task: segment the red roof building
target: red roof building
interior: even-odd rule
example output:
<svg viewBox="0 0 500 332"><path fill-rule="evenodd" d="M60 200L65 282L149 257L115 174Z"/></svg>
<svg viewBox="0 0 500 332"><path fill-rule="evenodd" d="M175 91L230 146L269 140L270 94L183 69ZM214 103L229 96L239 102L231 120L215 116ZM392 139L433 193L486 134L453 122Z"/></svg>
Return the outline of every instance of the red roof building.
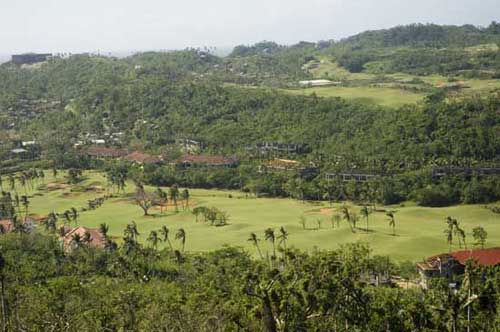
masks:
<svg viewBox="0 0 500 332"><path fill-rule="evenodd" d="M125 160L133 162L140 164L156 164L161 162L162 160L160 157L137 151L135 151L125 156L124 159Z"/></svg>
<svg viewBox="0 0 500 332"><path fill-rule="evenodd" d="M73 229L65 229L64 234L61 238L65 248L69 249L75 246L75 239L78 238L81 243L92 247L99 248L104 248L106 244L105 239L101 232L97 229L88 228L80 226ZM89 241L86 241L88 236ZM90 235L85 235L88 233Z"/></svg>
<svg viewBox="0 0 500 332"><path fill-rule="evenodd" d="M428 288L428 279L434 277L445 277L450 278L456 275L463 274L467 260L472 259L477 265L484 266L493 266L500 265L500 248L492 248L489 249L465 250L431 256L424 261L416 264L418 270L421 278L421 283L424 288Z"/></svg>
<svg viewBox="0 0 500 332"><path fill-rule="evenodd" d="M127 152L123 150L113 148L94 146L88 148L87 153L90 156L96 158L119 158L124 156L128 153Z"/></svg>

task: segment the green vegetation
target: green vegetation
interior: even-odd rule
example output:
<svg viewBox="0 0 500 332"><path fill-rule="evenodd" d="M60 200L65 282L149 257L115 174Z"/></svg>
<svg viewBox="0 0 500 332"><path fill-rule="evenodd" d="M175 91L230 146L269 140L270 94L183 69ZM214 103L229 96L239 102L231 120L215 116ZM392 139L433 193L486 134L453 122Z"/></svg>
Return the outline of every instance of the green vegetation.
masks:
<svg viewBox="0 0 500 332"><path fill-rule="evenodd" d="M363 207L352 204L336 203L331 205L326 202L302 202L290 199L258 198L241 192L194 189L189 190L191 208L175 210L174 202L170 198L166 207L152 206L149 211L150 216L144 216L143 210L134 202L135 186L130 182L120 194L108 188L106 180L99 172L87 172L85 181L73 186L67 186L62 183L55 186L65 178L61 173L56 184L51 176L47 176L46 187L51 189L29 192L29 212L34 215L46 215L50 212L62 213L74 207L80 211L88 206L88 201L105 194L109 190L117 197L106 200L99 208L78 213L76 224L97 229L103 221L109 228L108 235L119 240L126 225L134 220L139 231L138 241L146 245L150 232L166 226L173 231L182 228L188 235L186 251L207 251L219 249L226 245L245 247L253 256L258 254L251 243L246 240L251 232L263 238L265 229L270 228L278 230L283 226L291 235L287 246L312 252L314 248L335 249L340 245L359 241L368 243L376 254L389 255L396 260L417 260L430 255L448 250L448 245L442 234L447 216L453 216L459 219L470 243L473 243L473 227L483 226L489 234L486 247L500 246L500 226L497 214L479 205L474 206L468 205L443 208L424 208L409 204L405 206L377 206L377 212L369 208L369 229L367 233L364 219L359 221L353 233L350 224L344 221L334 228L330 227L330 219L341 212L343 205L352 213L364 218L362 211ZM223 227L211 227L211 221L203 222L203 216L197 217L192 213L194 207L214 207L230 216ZM396 236L393 236L393 230L384 211L396 210ZM271 252L273 247L261 242L260 247L263 252ZM146 186L146 192L153 194L157 189ZM459 250L458 242L454 241L453 248ZM300 217L304 218L304 226L299 223ZM318 229L318 220L322 221L322 228ZM174 248L181 250L178 242ZM157 246L161 248L167 245L163 243ZM97 192L84 188L94 188ZM166 193L169 188L162 188ZM179 200L180 207L184 201Z"/></svg>

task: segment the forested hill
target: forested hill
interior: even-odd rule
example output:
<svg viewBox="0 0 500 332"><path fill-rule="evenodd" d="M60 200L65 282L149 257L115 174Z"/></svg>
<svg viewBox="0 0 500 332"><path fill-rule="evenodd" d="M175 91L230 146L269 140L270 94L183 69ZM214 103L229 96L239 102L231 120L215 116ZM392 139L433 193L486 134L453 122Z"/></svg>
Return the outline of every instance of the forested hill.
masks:
<svg viewBox="0 0 500 332"><path fill-rule="evenodd" d="M486 28L477 27L472 25L454 26L446 26L431 24L414 24L394 27L389 29L361 32L362 33L346 38L336 44L343 47L348 46L354 48L368 48L391 47L405 46L442 48L449 47L468 47L483 44L500 42L500 23L493 22Z"/></svg>

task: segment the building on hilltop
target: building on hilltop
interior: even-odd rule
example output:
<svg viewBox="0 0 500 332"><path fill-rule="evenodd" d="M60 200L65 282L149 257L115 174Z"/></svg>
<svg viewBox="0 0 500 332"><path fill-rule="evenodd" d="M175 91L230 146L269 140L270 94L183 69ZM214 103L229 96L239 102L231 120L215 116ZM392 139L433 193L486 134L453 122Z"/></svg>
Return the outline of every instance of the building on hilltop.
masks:
<svg viewBox="0 0 500 332"><path fill-rule="evenodd" d="M137 151L134 151L123 158L124 160L132 162L139 164L158 164L162 162L162 158L158 156L152 155L145 153Z"/></svg>
<svg viewBox="0 0 500 332"><path fill-rule="evenodd" d="M500 248L493 248L489 249L482 249L458 251L431 256L424 261L416 264L417 269L420 275L421 286L426 289L429 285L429 280L436 277L453 278L453 277L464 273L466 261L472 259L474 263L480 266L495 266L500 265Z"/></svg>

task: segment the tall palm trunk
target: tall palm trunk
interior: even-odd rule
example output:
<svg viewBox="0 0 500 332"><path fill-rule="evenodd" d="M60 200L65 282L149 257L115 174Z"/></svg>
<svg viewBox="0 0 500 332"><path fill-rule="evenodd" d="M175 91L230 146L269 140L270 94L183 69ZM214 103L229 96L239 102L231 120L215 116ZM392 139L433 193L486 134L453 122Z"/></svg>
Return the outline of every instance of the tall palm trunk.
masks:
<svg viewBox="0 0 500 332"><path fill-rule="evenodd" d="M7 332L8 330L7 324L8 320L8 312L7 305L5 297L5 282L3 272L0 276L0 303L2 315L2 332Z"/></svg>

